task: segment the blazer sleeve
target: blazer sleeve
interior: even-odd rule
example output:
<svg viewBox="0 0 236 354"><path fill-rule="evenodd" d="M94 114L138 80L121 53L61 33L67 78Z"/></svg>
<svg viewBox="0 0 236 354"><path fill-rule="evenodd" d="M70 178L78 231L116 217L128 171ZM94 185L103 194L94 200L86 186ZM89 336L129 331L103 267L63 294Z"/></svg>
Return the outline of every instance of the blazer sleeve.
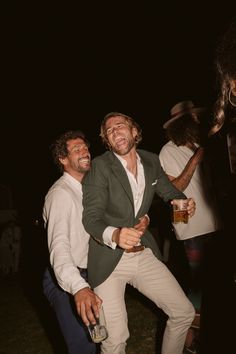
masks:
<svg viewBox="0 0 236 354"><path fill-rule="evenodd" d="M100 243L103 244L103 240L102 235L106 227L108 226L105 220L104 216L106 212L107 198L107 182L101 164L93 162L90 170L83 179L82 183L83 197L83 214L82 221L87 232Z"/></svg>

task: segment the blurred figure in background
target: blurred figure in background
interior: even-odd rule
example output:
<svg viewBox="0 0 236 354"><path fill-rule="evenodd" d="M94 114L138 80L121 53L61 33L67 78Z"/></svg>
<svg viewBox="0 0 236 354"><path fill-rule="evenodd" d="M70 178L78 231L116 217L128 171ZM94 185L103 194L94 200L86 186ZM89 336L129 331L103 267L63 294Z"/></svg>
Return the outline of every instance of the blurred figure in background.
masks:
<svg viewBox="0 0 236 354"><path fill-rule="evenodd" d="M12 214L12 218L5 223L1 225L0 240L0 275L5 276L17 274L19 270L21 250L22 231L16 216Z"/></svg>
<svg viewBox="0 0 236 354"><path fill-rule="evenodd" d="M201 144L200 116L205 109L195 106L192 101L184 101L176 104L171 110L171 116L162 127L166 130L166 134L168 141L162 148L159 154L161 164L169 179L176 188L184 192L187 197L192 196L196 202L196 211L194 216L190 218L187 224L173 224L173 228L177 239L183 242L184 248L188 263L188 269L185 289L196 310L196 317L186 343L187 349L192 350L189 352L194 352L194 345L193 340L194 334L198 335L195 330L198 326L200 321L201 295L206 264L209 250L220 227L220 220L216 205L212 191L212 184L209 178L208 172L203 163L204 149ZM178 267L178 264L174 264L173 267ZM182 260L176 260L178 263Z"/></svg>
<svg viewBox="0 0 236 354"><path fill-rule="evenodd" d="M210 168L211 172L214 190L220 211L223 224L223 231L221 237L217 238L216 246L211 251L209 262L209 267L202 299L200 341L200 354L220 354L224 353L231 354L236 353L235 326L230 324L236 315L236 290L235 277L236 255L235 220L236 180L236 69L236 18L229 26L224 33L219 39L216 50L216 70L218 89L218 96L214 108L214 119L210 130L209 137L205 145L205 151L206 159Z"/></svg>

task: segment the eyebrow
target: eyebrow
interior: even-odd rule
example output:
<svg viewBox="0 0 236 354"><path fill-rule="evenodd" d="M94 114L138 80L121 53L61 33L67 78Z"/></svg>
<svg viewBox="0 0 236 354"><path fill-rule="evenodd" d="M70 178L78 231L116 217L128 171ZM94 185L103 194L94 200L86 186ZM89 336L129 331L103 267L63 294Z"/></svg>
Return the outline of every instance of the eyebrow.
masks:
<svg viewBox="0 0 236 354"><path fill-rule="evenodd" d="M121 122L116 122L115 124L111 126L106 128L106 130L107 130L113 127L114 126L118 126L116 125L122 124L127 125L126 121L119 121Z"/></svg>
<svg viewBox="0 0 236 354"><path fill-rule="evenodd" d="M88 146L85 142L83 143L81 143L73 145L71 149L72 150L78 147L84 146Z"/></svg>

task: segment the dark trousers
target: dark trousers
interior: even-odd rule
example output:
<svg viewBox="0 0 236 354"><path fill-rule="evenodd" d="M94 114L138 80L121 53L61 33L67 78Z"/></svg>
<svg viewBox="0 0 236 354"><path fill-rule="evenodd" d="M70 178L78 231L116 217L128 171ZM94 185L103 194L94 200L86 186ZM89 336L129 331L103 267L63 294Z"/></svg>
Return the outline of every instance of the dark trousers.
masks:
<svg viewBox="0 0 236 354"><path fill-rule="evenodd" d="M209 258L209 253L217 237L218 237L218 231L206 234L191 238L183 241L187 260L188 262L188 288L187 295L197 311L200 311L201 303L202 290L204 285L206 270L208 266Z"/></svg>
<svg viewBox="0 0 236 354"><path fill-rule="evenodd" d="M86 327L77 313L75 308L73 296L61 289L58 285L52 270L48 268L45 272L43 278L43 289L44 293L55 312L62 333L65 340L68 351L69 354L96 354L96 346L91 340L88 332Z"/></svg>

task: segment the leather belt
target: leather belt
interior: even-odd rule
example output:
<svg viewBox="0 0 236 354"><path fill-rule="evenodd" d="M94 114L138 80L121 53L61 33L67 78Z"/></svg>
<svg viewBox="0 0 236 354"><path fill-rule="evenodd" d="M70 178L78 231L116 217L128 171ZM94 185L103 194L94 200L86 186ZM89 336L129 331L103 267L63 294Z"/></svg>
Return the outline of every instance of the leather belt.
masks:
<svg viewBox="0 0 236 354"><path fill-rule="evenodd" d="M145 248L145 246L143 245L137 245L139 246L135 246L129 249L126 249L125 252L127 253L131 253L143 251Z"/></svg>

